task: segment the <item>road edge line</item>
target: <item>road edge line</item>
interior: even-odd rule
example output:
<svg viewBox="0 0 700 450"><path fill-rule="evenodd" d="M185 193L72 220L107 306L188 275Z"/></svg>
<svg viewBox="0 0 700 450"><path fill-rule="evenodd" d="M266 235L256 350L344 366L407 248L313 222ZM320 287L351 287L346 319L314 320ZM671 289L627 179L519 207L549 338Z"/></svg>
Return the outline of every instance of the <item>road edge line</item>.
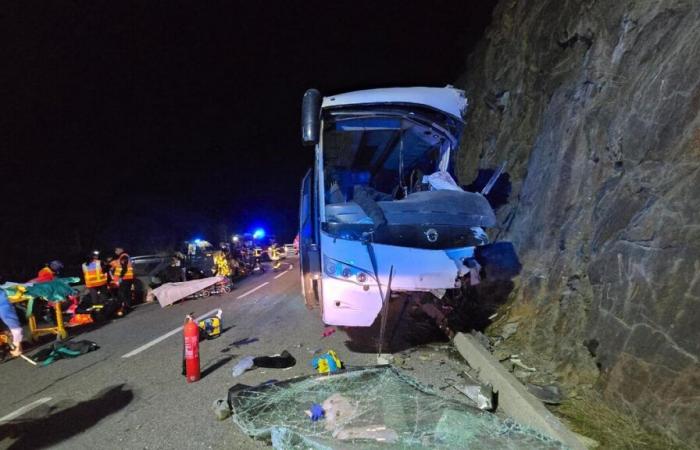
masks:
<svg viewBox="0 0 700 450"><path fill-rule="evenodd" d="M37 407L52 400L52 397L44 397L19 408L12 412L0 418L0 426L17 418Z"/></svg>

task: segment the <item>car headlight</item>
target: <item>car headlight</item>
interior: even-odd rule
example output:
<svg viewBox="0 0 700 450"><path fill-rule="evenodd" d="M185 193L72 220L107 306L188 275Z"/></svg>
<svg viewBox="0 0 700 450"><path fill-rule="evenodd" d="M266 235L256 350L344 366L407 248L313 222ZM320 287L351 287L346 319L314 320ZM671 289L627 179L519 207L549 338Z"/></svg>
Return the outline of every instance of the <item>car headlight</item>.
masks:
<svg viewBox="0 0 700 450"><path fill-rule="evenodd" d="M376 280L367 270L339 261L324 255L324 270L327 275L333 278L354 283L360 285L366 285L370 283L376 284Z"/></svg>

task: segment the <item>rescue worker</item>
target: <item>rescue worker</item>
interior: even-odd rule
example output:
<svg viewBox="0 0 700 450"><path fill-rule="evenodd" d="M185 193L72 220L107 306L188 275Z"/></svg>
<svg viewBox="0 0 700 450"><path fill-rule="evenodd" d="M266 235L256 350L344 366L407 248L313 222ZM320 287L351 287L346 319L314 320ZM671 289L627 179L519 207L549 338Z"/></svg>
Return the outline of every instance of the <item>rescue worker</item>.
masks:
<svg viewBox="0 0 700 450"><path fill-rule="evenodd" d="M134 276L133 267L129 255L120 247L115 247L115 257L111 262L110 273L112 278L112 282L118 286L117 291L117 296L121 306L122 315L131 308L132 291L134 280Z"/></svg>
<svg viewBox="0 0 700 450"><path fill-rule="evenodd" d="M108 277L106 272L103 267L102 262L99 258L99 251L95 250L90 255L88 260L82 264L82 269L86 288L88 289L92 305L96 305L101 304L99 297L107 288Z"/></svg>
<svg viewBox="0 0 700 450"><path fill-rule="evenodd" d="M4 290L0 288L0 320L8 327L12 337L12 344L10 354L13 357L19 357L22 353L23 329L14 307L10 302Z"/></svg>
<svg viewBox="0 0 700 450"><path fill-rule="evenodd" d="M55 260L46 264L43 268L38 271L37 277L29 281L37 283L52 281L58 276L58 274L64 267L62 261Z"/></svg>
<svg viewBox="0 0 700 450"><path fill-rule="evenodd" d="M267 250L268 255L272 263L272 267L273 271L278 271L281 266L281 254L280 249L275 241L272 241L269 246Z"/></svg>
<svg viewBox="0 0 700 450"><path fill-rule="evenodd" d="M214 263L215 267L215 271L214 276L220 276L225 277L231 279L232 274L227 257L223 250L221 250L214 253L213 258Z"/></svg>

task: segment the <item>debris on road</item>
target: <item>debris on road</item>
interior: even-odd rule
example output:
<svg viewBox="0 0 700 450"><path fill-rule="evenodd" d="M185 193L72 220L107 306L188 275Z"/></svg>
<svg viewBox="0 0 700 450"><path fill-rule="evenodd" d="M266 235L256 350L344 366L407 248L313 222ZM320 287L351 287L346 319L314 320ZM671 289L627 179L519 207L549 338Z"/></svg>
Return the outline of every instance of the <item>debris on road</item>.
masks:
<svg viewBox="0 0 700 450"><path fill-rule="evenodd" d="M32 356L33 360L40 363L43 366L49 365L59 359L70 358L74 358L83 354L99 349L99 346L94 342L86 340L80 340L82 341L70 342L55 342L49 347L42 349Z"/></svg>
<svg viewBox="0 0 700 450"><path fill-rule="evenodd" d="M214 316L203 319L198 322L198 325L200 329L200 340L207 339L213 339L219 337L221 333L222 317L223 312L221 308L219 308Z"/></svg>
<svg viewBox="0 0 700 450"><path fill-rule="evenodd" d="M306 413L310 418L312 422L315 422L320 420L324 418L325 416L325 411L321 405L316 403L312 404L309 410L305 411Z"/></svg>
<svg viewBox="0 0 700 450"><path fill-rule="evenodd" d="M332 350L327 350L329 351L319 356L313 358L312 362L312 366L317 370L319 374L324 374L333 373L344 367L343 363L338 357L336 353Z"/></svg>
<svg viewBox="0 0 700 450"><path fill-rule="evenodd" d="M336 328L331 326L326 326L328 327L325 327L321 337L324 338L328 337L335 333L336 332Z"/></svg>
<svg viewBox="0 0 700 450"><path fill-rule="evenodd" d="M312 375L257 387L234 386L229 392L233 422L244 432L254 438L266 440L275 448L345 448L349 445L368 448L379 443L385 448L430 447L449 448L496 449L514 448L549 449L564 448L559 442L550 439L535 431L456 401L441 397L433 390L391 367L384 366L353 369L331 375ZM318 404L326 412L322 427L299 412L308 410L309 404Z"/></svg>
<svg viewBox="0 0 700 450"><path fill-rule="evenodd" d="M250 356L245 356L237 362L232 369L232 376L237 377L241 375L249 369L253 368L254 364L254 357Z"/></svg>
<svg viewBox="0 0 700 450"><path fill-rule="evenodd" d="M286 349L280 354L276 355L268 356L257 357L253 359L253 363L256 367L269 368L275 368L280 369L292 367L296 364L296 360Z"/></svg>
<svg viewBox="0 0 700 450"><path fill-rule="evenodd" d="M457 390L462 393L475 403L478 408L482 410L491 411L493 410L493 388L489 385L454 385L453 387Z"/></svg>
<svg viewBox="0 0 700 450"><path fill-rule="evenodd" d="M230 417L231 413L230 407L225 399L218 399L213 402L212 409L214 412L215 416L219 421L224 420L229 417Z"/></svg>

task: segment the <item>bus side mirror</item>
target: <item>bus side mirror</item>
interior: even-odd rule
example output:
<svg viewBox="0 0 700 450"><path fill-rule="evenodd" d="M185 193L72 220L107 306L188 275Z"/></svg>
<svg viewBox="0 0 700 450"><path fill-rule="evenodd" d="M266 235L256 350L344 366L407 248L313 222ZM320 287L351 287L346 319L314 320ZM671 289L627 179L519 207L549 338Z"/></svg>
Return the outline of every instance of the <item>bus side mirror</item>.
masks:
<svg viewBox="0 0 700 450"><path fill-rule="evenodd" d="M301 120L302 130L302 142L304 146L314 146L319 142L320 128L320 119L321 95L319 91L315 89L309 89L304 94L302 102L302 115Z"/></svg>

